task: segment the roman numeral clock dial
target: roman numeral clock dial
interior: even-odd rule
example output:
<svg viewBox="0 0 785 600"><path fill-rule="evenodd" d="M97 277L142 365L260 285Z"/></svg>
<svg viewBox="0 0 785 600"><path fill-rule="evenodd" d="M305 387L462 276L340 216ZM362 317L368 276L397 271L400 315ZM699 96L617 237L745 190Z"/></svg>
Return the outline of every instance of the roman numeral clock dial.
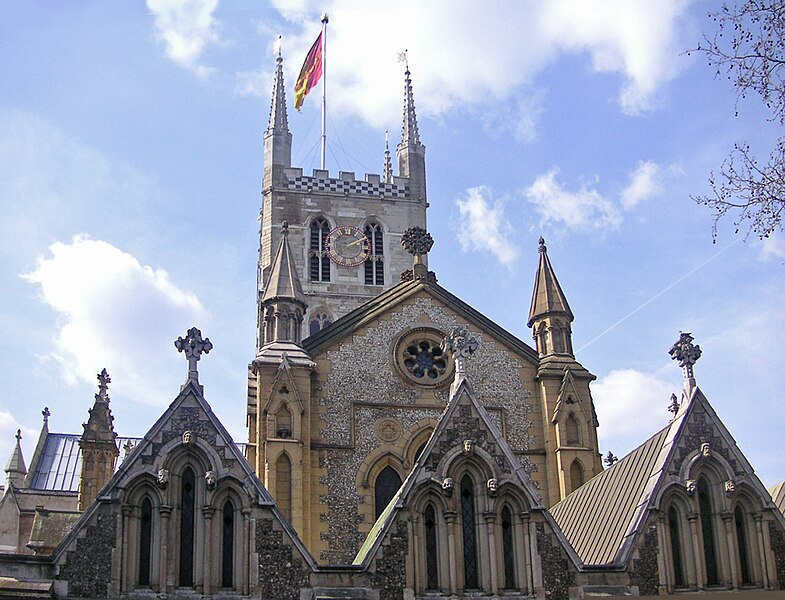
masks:
<svg viewBox="0 0 785 600"><path fill-rule="evenodd" d="M348 267L357 267L366 261L370 254L370 246L369 241L365 234L358 228L350 226L338 226L330 231L326 239L326 250L327 254L332 261L341 266Z"/></svg>

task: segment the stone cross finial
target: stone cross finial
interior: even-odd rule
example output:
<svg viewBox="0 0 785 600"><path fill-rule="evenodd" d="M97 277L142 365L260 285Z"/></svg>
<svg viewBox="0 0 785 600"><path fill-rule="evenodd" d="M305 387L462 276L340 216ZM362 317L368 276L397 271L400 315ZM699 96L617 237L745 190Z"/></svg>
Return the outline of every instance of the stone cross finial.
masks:
<svg viewBox="0 0 785 600"><path fill-rule="evenodd" d="M179 352L184 352L188 362L188 381L198 382L198 373L197 364L201 357L202 353L207 354L212 350L213 346L208 337L203 339L200 329L193 327L188 330L185 338L180 337L173 343Z"/></svg>
<svg viewBox="0 0 785 600"><path fill-rule="evenodd" d="M21 441L22 437L21 433L21 429L18 429L16 434L15 437L16 440L18 445Z"/></svg>
<svg viewBox="0 0 785 600"><path fill-rule="evenodd" d="M544 237L540 236L539 241L539 252L541 253L546 251L547 249L545 242Z"/></svg>
<svg viewBox="0 0 785 600"><path fill-rule="evenodd" d="M617 456L615 456L610 450L604 459L604 461L609 467L614 465L619 460Z"/></svg>
<svg viewBox="0 0 785 600"><path fill-rule="evenodd" d="M48 425L48 419L51 414L48 408L46 406L42 412L43 417L44 425Z"/></svg>
<svg viewBox="0 0 785 600"><path fill-rule="evenodd" d="M111 379L105 367L97 376L99 384L99 392L96 396L97 400L102 399L100 400L108 399L108 384L111 383Z"/></svg>
<svg viewBox="0 0 785 600"><path fill-rule="evenodd" d="M284 220L282 223L281 228L281 233L283 236L287 236L289 232L288 230L289 226L288 221Z"/></svg>
<svg viewBox="0 0 785 600"><path fill-rule="evenodd" d="M401 239L401 244L407 252L414 256L413 274L415 279L423 279L427 277L428 273L427 269L423 263L422 257L428 253L432 247L434 242L433 238L425 229L418 227L411 227L404 232Z"/></svg>
<svg viewBox="0 0 785 600"><path fill-rule="evenodd" d="M465 326L459 325L453 327L450 334L444 340L442 344L442 350L447 350L452 353L456 364L456 379L465 374L464 365L465 359L471 356L477 349L479 344L476 338L470 334Z"/></svg>
<svg viewBox="0 0 785 600"><path fill-rule="evenodd" d="M683 368L685 380L689 388L695 386L693 367L695 363L700 357L702 353L699 345L692 345L693 339L691 333L680 332L680 338L672 347L668 352L673 359L678 361L679 366Z"/></svg>

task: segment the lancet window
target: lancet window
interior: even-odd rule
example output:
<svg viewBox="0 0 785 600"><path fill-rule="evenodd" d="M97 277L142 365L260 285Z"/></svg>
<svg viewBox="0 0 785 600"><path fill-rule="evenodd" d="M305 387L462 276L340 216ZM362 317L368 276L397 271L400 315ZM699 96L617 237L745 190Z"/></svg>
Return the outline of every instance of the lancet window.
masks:
<svg viewBox="0 0 785 600"><path fill-rule="evenodd" d="M194 472L190 467L186 467L182 473L181 482L180 542L179 569L179 584L183 587L193 587L194 543L195 507L195 477Z"/></svg>
<svg viewBox="0 0 785 600"><path fill-rule="evenodd" d="M231 500L227 499L223 506L222 515L222 537L221 542L222 546L221 583L222 587L227 588L232 588L234 583L233 573L234 557L234 540L235 532L234 511L234 506Z"/></svg>
<svg viewBox="0 0 785 600"><path fill-rule="evenodd" d="M276 463L276 501L281 511L291 520L291 498L292 494L291 481L291 461L285 453L280 455Z"/></svg>
<svg viewBox="0 0 785 600"><path fill-rule="evenodd" d="M151 579L152 528L152 522L153 510L152 503L149 497L145 497L141 504L139 546L139 566L138 581L140 586L149 586Z"/></svg>
<svg viewBox="0 0 785 600"><path fill-rule="evenodd" d="M427 589L432 590L439 590L438 562L437 526L435 509L432 504L428 504L425 510L424 517L426 557Z"/></svg>
<svg viewBox="0 0 785 600"><path fill-rule="evenodd" d="M515 546L513 536L512 514L509 506L505 505L501 513L502 542L503 552L504 580L504 588L509 589L516 588L515 563Z"/></svg>
<svg viewBox="0 0 785 600"><path fill-rule="evenodd" d="M398 491L402 483L400 476L392 467L387 466L377 476L374 488L375 502L375 517L378 518Z"/></svg>
<svg viewBox="0 0 785 600"><path fill-rule="evenodd" d="M479 589L477 555L477 541L475 519L475 511L474 484L472 478L467 474L461 479L461 513L464 566L464 581L465 589Z"/></svg>
<svg viewBox="0 0 785 600"><path fill-rule="evenodd" d="M365 228L364 232L369 242L369 248L370 252L364 267L365 285L384 285L384 263L383 234L381 226L377 223L369 223Z"/></svg>
<svg viewBox="0 0 785 600"><path fill-rule="evenodd" d="M315 219L310 226L310 243L309 262L310 280L320 282L330 282L330 260L327 253L326 242L330 229L329 223L324 219Z"/></svg>

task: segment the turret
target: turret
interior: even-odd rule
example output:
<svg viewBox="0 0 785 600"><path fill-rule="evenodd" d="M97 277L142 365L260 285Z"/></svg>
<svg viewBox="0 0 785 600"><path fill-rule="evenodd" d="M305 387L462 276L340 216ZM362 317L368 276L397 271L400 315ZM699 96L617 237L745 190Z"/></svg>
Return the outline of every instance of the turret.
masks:
<svg viewBox="0 0 785 600"><path fill-rule="evenodd" d="M79 446L82 453L82 467L79 490L78 503L78 510L83 511L90 505L100 491L113 475L116 460L119 454L119 450L115 441L117 436L113 427L114 418L109 407L108 385L111 380L105 368L97 376L99 383L99 391L95 396L94 406L89 411L89 418L87 423L83 424L84 431L79 441Z"/></svg>
<svg viewBox="0 0 785 600"><path fill-rule="evenodd" d="M423 202L427 202L426 187L425 154L425 147L420 140L409 68L407 61L405 76L402 134L397 150L399 176L410 178L410 187L413 197L421 198Z"/></svg>
<svg viewBox="0 0 785 600"><path fill-rule="evenodd" d="M272 184L274 176L273 171L282 168L291 167L292 136L288 128L285 91L283 76L282 58L279 39L278 54L276 60L276 73L273 85L272 98L268 127L264 136L264 187L266 188Z"/></svg>
<svg viewBox="0 0 785 600"><path fill-rule="evenodd" d="M533 338L540 356L560 355L574 358L571 334L571 324L574 319L572 312L551 265L544 240L541 236L539 240L539 261L534 286L529 317L528 326L533 328Z"/></svg>
<svg viewBox="0 0 785 600"><path fill-rule="evenodd" d="M21 430L18 430L16 436L16 444L7 464L5 469L6 479L5 491L8 492L12 486L19 487L23 484L27 470L23 456L21 446Z"/></svg>
<svg viewBox="0 0 785 600"><path fill-rule="evenodd" d="M302 339L302 324L305 311L307 307L301 284L288 242L288 223L284 221L281 232L281 239L259 307L262 327L259 337L262 347L273 342L291 342L299 346Z"/></svg>

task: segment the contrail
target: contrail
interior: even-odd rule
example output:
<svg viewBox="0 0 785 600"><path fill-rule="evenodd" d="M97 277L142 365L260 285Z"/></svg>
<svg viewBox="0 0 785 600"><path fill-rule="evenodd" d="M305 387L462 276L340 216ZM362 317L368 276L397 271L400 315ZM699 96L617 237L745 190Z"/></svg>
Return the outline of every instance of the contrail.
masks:
<svg viewBox="0 0 785 600"><path fill-rule="evenodd" d="M575 351L576 355L578 353L614 329L619 325L657 299L693 274L726 251L742 239L737 237L735 240L698 265L686 274L676 280L639 306L613 324Z"/></svg>

